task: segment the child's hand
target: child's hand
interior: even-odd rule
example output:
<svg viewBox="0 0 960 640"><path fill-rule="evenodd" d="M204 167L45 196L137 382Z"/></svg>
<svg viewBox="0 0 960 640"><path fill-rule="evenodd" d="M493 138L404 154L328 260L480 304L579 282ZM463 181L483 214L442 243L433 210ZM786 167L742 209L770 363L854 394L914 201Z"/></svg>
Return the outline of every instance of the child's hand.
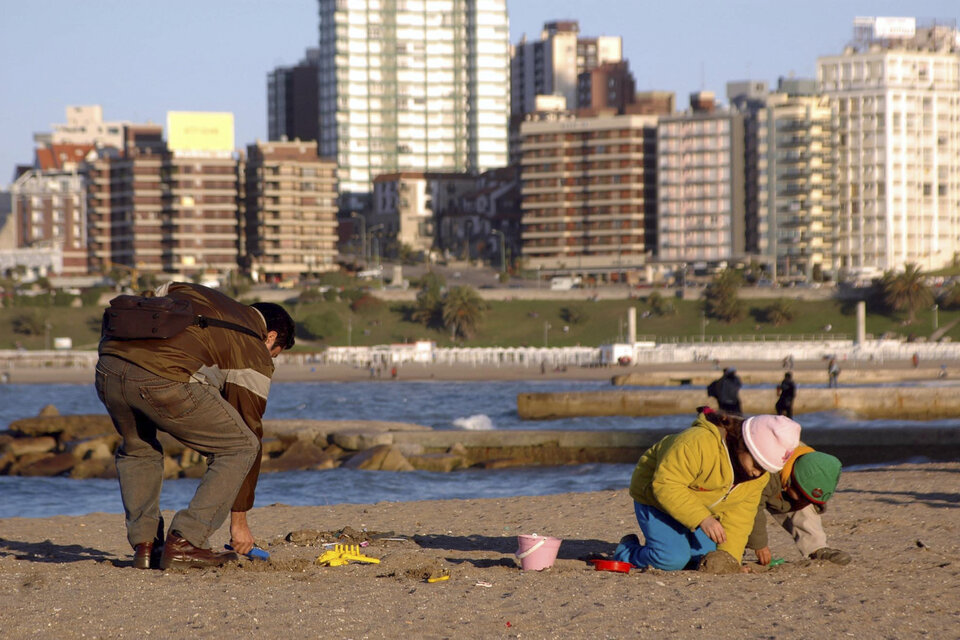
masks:
<svg viewBox="0 0 960 640"><path fill-rule="evenodd" d="M765 566L769 564L772 560L772 556L770 548L768 546L755 551L758 560L758 564Z"/></svg>
<svg viewBox="0 0 960 640"><path fill-rule="evenodd" d="M726 536L724 528L718 520L712 516L708 516L699 524L699 528L713 541L718 544L726 542Z"/></svg>

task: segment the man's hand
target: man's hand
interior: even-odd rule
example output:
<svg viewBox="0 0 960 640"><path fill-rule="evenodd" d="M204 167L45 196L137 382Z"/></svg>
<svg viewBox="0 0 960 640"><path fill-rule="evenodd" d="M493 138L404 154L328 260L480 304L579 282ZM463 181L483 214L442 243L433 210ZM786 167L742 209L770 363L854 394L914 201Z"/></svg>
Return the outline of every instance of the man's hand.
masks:
<svg viewBox="0 0 960 640"><path fill-rule="evenodd" d="M772 555L769 546L762 548L755 551L758 560L758 564L765 566L769 564L772 559Z"/></svg>
<svg viewBox="0 0 960 640"><path fill-rule="evenodd" d="M231 539L230 544L238 554L246 554L250 552L254 546L255 542L252 534L247 523L246 512L237 512L231 512L231 520L230 527Z"/></svg>
<svg viewBox="0 0 960 640"><path fill-rule="evenodd" d="M713 541L718 544L726 542L726 536L724 528L718 520L712 516L708 516L699 524L699 528Z"/></svg>

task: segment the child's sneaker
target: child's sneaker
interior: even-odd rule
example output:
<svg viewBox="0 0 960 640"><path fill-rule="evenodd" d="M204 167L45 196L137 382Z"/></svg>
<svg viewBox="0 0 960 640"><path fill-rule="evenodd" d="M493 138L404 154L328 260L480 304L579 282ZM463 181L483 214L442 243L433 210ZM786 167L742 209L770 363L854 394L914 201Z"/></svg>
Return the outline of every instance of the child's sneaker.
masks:
<svg viewBox="0 0 960 640"><path fill-rule="evenodd" d="M639 537L635 534L629 534L622 537L614 552L613 557L614 560L622 562L631 563L630 558L634 550L640 546Z"/></svg>
<svg viewBox="0 0 960 640"><path fill-rule="evenodd" d="M849 564L851 562L852 558L849 553L840 550L827 547L823 547L809 554L809 558L816 560L824 560L841 566Z"/></svg>

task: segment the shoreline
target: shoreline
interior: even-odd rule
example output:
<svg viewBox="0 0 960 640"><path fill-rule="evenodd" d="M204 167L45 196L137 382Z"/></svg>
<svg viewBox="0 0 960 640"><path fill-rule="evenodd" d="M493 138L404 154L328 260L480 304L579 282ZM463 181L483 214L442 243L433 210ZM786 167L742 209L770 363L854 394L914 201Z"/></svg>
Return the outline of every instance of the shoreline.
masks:
<svg viewBox="0 0 960 640"><path fill-rule="evenodd" d="M121 514L0 519L0 592L6 596L0 619L6 637L90 638L223 637L228 634L260 637L471 638L701 637L705 628L714 637L954 637L960 612L960 541L955 534L960 498L948 489L960 471L960 462L899 465L878 470L846 471L823 519L829 545L850 552L855 561L844 567L802 558L785 532L769 522L771 550L787 563L765 571L746 556L755 573L719 576L693 572L633 571L623 574L594 571L587 558L609 556L621 535L638 530L627 490L526 497L293 507L279 504L253 509L249 519L258 542L272 554L270 563L247 563L209 570L138 571L132 568ZM535 532L563 539L555 566L543 572L521 572L516 566L517 535ZM330 534L373 538L361 552L381 562L324 568L314 564ZM217 549L228 540L224 526L210 540ZM428 577L450 577L431 584Z"/></svg>
<svg viewBox="0 0 960 640"><path fill-rule="evenodd" d="M542 374L538 366L523 366L459 365L407 363L397 367L398 377L393 379L389 368L382 369L379 376L371 377L369 368L339 364L298 364L279 362L273 378L273 382L335 382L452 381L506 381L519 380L612 381L616 378L633 377L639 384L679 388L681 380L692 379L698 382L720 376L720 372L713 363L693 363L687 362L640 364L627 367L615 366L568 367L564 370L546 369ZM913 381L939 381L940 363L925 362L915 369L909 361L887 361L882 364L870 363L847 363L840 377L840 386L850 386L862 381L870 384ZM8 384L93 384L94 367L15 367L3 370ZM785 370L778 361L728 361L721 366L735 366L745 384L778 383ZM825 364L817 360L798 362L792 370L800 381L826 384ZM957 367L953 367L954 378L948 376L947 381L959 384Z"/></svg>

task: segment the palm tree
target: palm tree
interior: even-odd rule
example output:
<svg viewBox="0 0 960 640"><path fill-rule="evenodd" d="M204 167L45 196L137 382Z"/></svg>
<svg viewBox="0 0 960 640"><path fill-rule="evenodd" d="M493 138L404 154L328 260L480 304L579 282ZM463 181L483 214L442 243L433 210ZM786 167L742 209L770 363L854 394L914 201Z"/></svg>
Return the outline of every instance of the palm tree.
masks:
<svg viewBox="0 0 960 640"><path fill-rule="evenodd" d="M915 320L916 311L932 305L934 298L931 290L925 281L919 266L912 263L907 263L903 273L896 274L892 271L887 271L881 280L880 284L884 302L891 308L899 311L906 310L908 315L907 324L912 324Z"/></svg>
<svg viewBox="0 0 960 640"><path fill-rule="evenodd" d="M444 298L442 314L443 321L446 326L450 327L454 336L458 335L468 339L482 318L486 305L474 288L467 286L457 286L450 289Z"/></svg>
<svg viewBox="0 0 960 640"><path fill-rule="evenodd" d="M704 292L704 301L705 311L708 316L730 323L741 319L743 315L743 304L738 295L741 284L741 276L738 271L728 268L716 275L710 284L708 284Z"/></svg>

